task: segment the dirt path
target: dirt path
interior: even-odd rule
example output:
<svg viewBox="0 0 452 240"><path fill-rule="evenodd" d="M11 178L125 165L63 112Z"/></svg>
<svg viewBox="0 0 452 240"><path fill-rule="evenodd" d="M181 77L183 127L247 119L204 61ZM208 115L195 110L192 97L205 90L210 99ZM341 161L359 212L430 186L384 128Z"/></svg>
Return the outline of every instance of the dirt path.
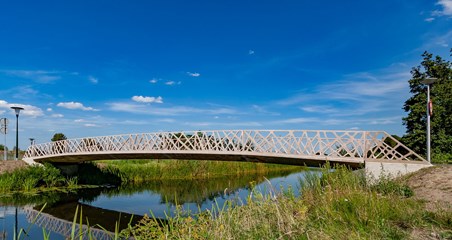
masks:
<svg viewBox="0 0 452 240"><path fill-rule="evenodd" d="M430 167L419 171L407 177L406 182L412 189L415 192L414 197L420 199L427 201L427 207L432 209L437 206L448 207L452 207L452 165L437 165L439 166Z"/></svg>
<svg viewBox="0 0 452 240"><path fill-rule="evenodd" d="M0 160L0 174L2 174L6 172L10 172L16 169L20 168L24 168L28 166L24 161L20 160L16 161L12 160L3 161L5 160Z"/></svg>

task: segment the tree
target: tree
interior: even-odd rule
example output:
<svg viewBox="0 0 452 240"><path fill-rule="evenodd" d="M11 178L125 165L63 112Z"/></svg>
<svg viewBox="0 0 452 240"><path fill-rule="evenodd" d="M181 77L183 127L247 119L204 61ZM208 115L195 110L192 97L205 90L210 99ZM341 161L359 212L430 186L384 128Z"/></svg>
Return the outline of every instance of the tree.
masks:
<svg viewBox="0 0 452 240"><path fill-rule="evenodd" d="M431 117L431 132L432 158L437 161L440 160L445 161L452 160L452 68L452 62L443 60L440 56L433 57L431 53L425 52L422 54L423 60L420 66L413 67L411 71L412 77L409 81L411 96L405 103L403 109L409 114L403 118L403 123L407 129L406 134L402 139L406 145L416 152L422 154L426 153L426 127L427 115L426 111L427 97L427 92L426 87L421 81L426 78L432 77L439 79L431 86L431 99L433 103L433 114Z"/></svg>
<svg viewBox="0 0 452 240"><path fill-rule="evenodd" d="M52 139L50 140L53 142L62 140L66 140L68 138L62 133L55 133Z"/></svg>
<svg viewBox="0 0 452 240"><path fill-rule="evenodd" d="M2 144L0 144L0 151L4 151L5 150L5 146ZM8 150L7 146L6 149L7 150Z"/></svg>

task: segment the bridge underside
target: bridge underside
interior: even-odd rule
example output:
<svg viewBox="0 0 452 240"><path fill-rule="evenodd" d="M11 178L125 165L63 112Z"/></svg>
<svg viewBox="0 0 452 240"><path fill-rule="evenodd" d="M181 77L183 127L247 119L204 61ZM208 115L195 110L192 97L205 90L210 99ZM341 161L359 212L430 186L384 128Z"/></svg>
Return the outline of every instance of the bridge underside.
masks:
<svg viewBox="0 0 452 240"><path fill-rule="evenodd" d="M189 152L185 151L183 152L136 152L132 153L116 152L101 152L82 154L66 154L24 159L22 159L28 162L35 161L33 162L42 163L46 162L62 164L70 164L100 160L115 160L138 159L167 159L190 160L232 161L241 162L254 162L280 164L289 165L315 167L321 166L327 163L345 165L353 169L364 168L364 160L361 158L353 158L349 157L345 158L334 158L327 156L316 155L307 157L300 158L300 156L294 155L263 154L251 153L247 154L243 153L231 153L219 154L218 152L212 153Z"/></svg>

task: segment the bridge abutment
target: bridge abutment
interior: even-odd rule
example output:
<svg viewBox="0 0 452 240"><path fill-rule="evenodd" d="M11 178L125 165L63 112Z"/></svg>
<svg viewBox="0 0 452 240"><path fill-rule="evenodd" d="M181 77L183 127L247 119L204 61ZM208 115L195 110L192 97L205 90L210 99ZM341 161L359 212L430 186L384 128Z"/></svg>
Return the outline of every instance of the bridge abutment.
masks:
<svg viewBox="0 0 452 240"><path fill-rule="evenodd" d="M405 175L419 170L424 168L434 166L427 162L399 162L401 161L396 162L392 161L393 162L385 161L365 161L365 167L366 177L370 178L375 180L381 177L391 177L389 178Z"/></svg>

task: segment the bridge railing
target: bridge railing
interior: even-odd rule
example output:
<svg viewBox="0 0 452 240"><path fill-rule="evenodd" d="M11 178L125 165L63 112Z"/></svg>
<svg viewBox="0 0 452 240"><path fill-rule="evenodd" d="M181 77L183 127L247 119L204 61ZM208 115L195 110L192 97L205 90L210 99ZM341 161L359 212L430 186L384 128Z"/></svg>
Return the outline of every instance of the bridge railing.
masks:
<svg viewBox="0 0 452 240"><path fill-rule="evenodd" d="M76 235L78 239L79 234L81 233L80 239L98 239L100 240L105 239L105 240L114 238L114 233L109 232L104 230L92 227L82 224L82 225L65 220L57 218L49 214L37 211L31 208L25 208L24 210L28 222L45 229L45 230L57 233L63 236L67 239L70 239L73 230Z"/></svg>
<svg viewBox="0 0 452 240"><path fill-rule="evenodd" d="M33 145L28 148L24 158L34 158L72 154L107 153L136 153L141 152L152 153L177 152L184 153L195 152L199 153L250 154L285 155L295 157L314 157L372 159L404 160L411 161L424 161L426 160L383 131L338 131L316 130L220 130L216 131L199 131L165 132L130 134L72 139Z"/></svg>

